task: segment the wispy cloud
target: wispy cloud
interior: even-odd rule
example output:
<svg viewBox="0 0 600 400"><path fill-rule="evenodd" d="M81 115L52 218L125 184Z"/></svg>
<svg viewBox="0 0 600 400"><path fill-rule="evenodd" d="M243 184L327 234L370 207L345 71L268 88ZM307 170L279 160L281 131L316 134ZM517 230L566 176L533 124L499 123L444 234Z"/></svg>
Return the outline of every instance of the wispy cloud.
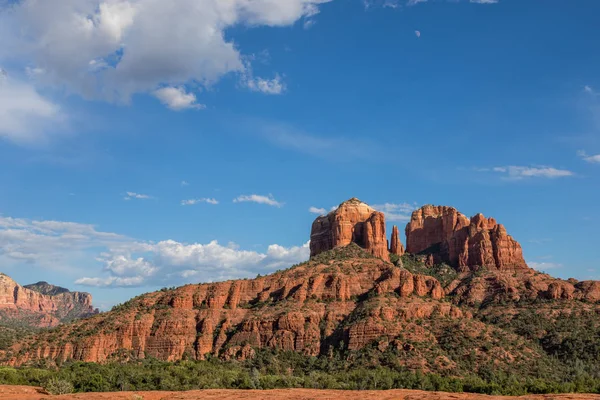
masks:
<svg viewBox="0 0 600 400"><path fill-rule="evenodd" d="M274 198L270 193L268 196L253 194L249 195L241 195L233 200L234 203L251 202L261 204L277 207L283 207L284 203L278 201L274 199Z"/></svg>
<svg viewBox="0 0 600 400"><path fill-rule="evenodd" d="M154 197L149 195L136 193L134 192L127 192L125 198L124 196L124 200L140 199L141 200L151 199Z"/></svg>
<svg viewBox="0 0 600 400"><path fill-rule="evenodd" d="M252 91L270 95L277 95L281 94L286 91L286 86L281 76L277 75L273 79L256 78L252 77L245 79L244 84L246 87ZM305 24L305 29L309 29L312 24L306 25L308 21Z"/></svg>
<svg viewBox="0 0 600 400"><path fill-rule="evenodd" d="M255 127L256 131L262 138L276 146L283 148L326 159L330 161L349 161L358 159L368 161L381 161L381 157L374 157L373 154L380 154L382 150L380 146L371 141L364 139L356 139L348 137L338 137L322 134L317 135L311 134L288 124L270 121L256 120L246 120L246 125Z"/></svg>
<svg viewBox="0 0 600 400"><path fill-rule="evenodd" d="M584 151L580 151L577 153L580 158L589 163L600 163L600 154L594 155L589 155Z"/></svg>
<svg viewBox="0 0 600 400"><path fill-rule="evenodd" d="M194 205L200 203L205 203L215 205L219 204L219 201L213 198L199 198L197 199L193 199L183 200L181 201L181 205L186 206Z"/></svg>
<svg viewBox="0 0 600 400"><path fill-rule="evenodd" d="M180 185L183 187L191 185L186 181L184 180L182 181L181 181Z"/></svg>
<svg viewBox="0 0 600 400"><path fill-rule="evenodd" d="M541 178L554 179L574 176L576 174L570 170L560 169L548 166L500 166L502 167L484 168L473 168L474 171L479 172L490 172L502 175L503 179L510 180L519 180L531 178Z"/></svg>
<svg viewBox="0 0 600 400"><path fill-rule="evenodd" d="M526 263L532 268L538 271L545 271L562 268L563 266L562 264L547 262L530 262L532 261Z"/></svg>
<svg viewBox="0 0 600 400"><path fill-rule="evenodd" d="M323 215L327 213L327 210L324 208L319 208L312 206L309 208L309 212L315 214L319 215Z"/></svg>
<svg viewBox="0 0 600 400"><path fill-rule="evenodd" d="M418 208L416 204L402 203L385 203L383 204L379 204L371 205L374 209L384 213L388 221L393 222L406 222L410 221L411 213Z"/></svg>

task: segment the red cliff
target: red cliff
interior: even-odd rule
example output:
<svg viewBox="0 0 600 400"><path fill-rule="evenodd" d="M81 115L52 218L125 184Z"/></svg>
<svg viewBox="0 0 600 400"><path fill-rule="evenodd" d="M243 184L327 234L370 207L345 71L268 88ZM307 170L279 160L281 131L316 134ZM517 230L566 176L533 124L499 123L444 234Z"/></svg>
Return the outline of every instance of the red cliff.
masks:
<svg viewBox="0 0 600 400"><path fill-rule="evenodd" d="M97 312L92 306L92 297L89 293L71 292L63 288L56 287L43 282L25 287L21 286L8 276L0 273L0 320L22 320L33 326L42 327L52 327L58 325L61 321L90 315Z"/></svg>
<svg viewBox="0 0 600 400"><path fill-rule="evenodd" d="M414 212L409 223L406 228L407 244L407 252L415 254L430 254L434 263L445 262L460 271L475 270L482 266L509 271L527 269L520 244L508 235L503 225L499 224L492 218L485 218L482 214L478 214L470 219L451 207L427 205Z"/></svg>
<svg viewBox="0 0 600 400"><path fill-rule="evenodd" d="M311 252L311 257L332 249L349 245L351 243L355 243L370 253L387 261L389 257L385 227L385 219L384 214L375 210L355 197L341 204L338 208L327 215L318 217L312 225L310 246Z"/></svg>

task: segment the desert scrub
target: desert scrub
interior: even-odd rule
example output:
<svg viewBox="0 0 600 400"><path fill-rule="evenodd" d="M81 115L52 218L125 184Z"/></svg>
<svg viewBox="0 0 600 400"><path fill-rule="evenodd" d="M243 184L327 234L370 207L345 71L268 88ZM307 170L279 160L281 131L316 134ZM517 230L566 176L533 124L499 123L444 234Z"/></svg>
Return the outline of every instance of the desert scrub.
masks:
<svg viewBox="0 0 600 400"><path fill-rule="evenodd" d="M52 395L57 395L68 394L73 393L74 389L72 383L66 380L61 379L54 377L49 379L43 388L45 391Z"/></svg>

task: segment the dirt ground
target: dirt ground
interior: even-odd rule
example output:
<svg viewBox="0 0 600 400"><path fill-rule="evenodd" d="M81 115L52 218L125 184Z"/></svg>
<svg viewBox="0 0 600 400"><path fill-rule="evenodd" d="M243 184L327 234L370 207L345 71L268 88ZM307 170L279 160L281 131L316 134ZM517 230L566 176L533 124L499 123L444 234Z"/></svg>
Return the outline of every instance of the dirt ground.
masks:
<svg viewBox="0 0 600 400"><path fill-rule="evenodd" d="M200 399L205 400L260 400L264 399L283 400L411 400L539 400L600 400L600 395L583 394L549 395L531 395L519 397L493 396L487 396L483 395L417 391L409 390L367 391L346 391L302 389L260 390L208 390L181 392L125 392L76 394L57 396L51 396L46 394L39 388L24 386L6 386L0 385L0 400L34 400L57 399L106 400L184 400Z"/></svg>

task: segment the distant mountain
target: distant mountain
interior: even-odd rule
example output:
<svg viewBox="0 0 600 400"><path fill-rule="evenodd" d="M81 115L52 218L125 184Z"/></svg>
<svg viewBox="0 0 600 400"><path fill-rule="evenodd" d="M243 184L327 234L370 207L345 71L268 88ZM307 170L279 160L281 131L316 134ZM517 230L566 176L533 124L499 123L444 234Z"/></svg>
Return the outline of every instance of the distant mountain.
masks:
<svg viewBox="0 0 600 400"><path fill-rule="evenodd" d="M557 279L529 268L525 263L519 243L508 234L504 226L480 214L469 218L450 207L426 206L414 212L406 229L407 239L406 254L395 227L388 250L384 216L356 198L351 199L327 215L319 217L311 228L311 260L264 277L215 283L190 285L141 295L108 312L50 330L22 341L3 355L6 363L20 365L31 362L77 360L96 362L153 357L163 360L203 359L210 355L226 359L248 359L265 350L297 352L307 356L323 355L344 357L355 365L397 365L415 370L453 376L464 376L474 373L489 379L494 376L540 377L562 381L585 369L596 375L600 368L600 282Z"/></svg>
<svg viewBox="0 0 600 400"><path fill-rule="evenodd" d="M52 285L44 281L41 281L36 283L22 286L25 288L50 296L55 296L64 293L70 293L69 289L64 288L59 286Z"/></svg>
<svg viewBox="0 0 600 400"><path fill-rule="evenodd" d="M64 322L94 314L98 312L92 305L92 297L89 293L79 292L71 292L67 289L42 282L30 285L21 286L7 275L0 273L0 324L5 325L9 324L36 327L54 327Z"/></svg>

